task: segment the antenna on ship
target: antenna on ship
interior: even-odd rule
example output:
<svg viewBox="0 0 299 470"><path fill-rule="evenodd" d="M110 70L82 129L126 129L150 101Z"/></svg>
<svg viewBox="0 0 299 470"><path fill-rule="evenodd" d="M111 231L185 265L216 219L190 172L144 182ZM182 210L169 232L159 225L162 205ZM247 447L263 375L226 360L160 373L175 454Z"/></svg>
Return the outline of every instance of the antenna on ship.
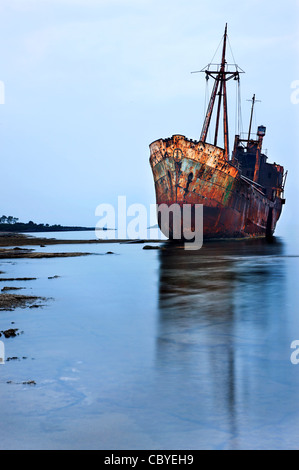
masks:
<svg viewBox="0 0 299 470"><path fill-rule="evenodd" d="M252 103L250 119L248 135L248 143L249 143L251 133L252 121L253 116L254 106L256 102L261 102L260 100L256 100L255 95L256 94L254 94L251 100L247 100L247 101L251 101ZM246 145L248 146L248 144Z"/></svg>
<svg viewBox="0 0 299 470"><path fill-rule="evenodd" d="M218 102L216 119L214 141L214 145L217 146L219 126L221 107L223 108L223 125L224 147L224 155L227 160L229 159L229 141L228 122L227 99L226 82L233 78L239 82L239 74L245 72L235 64L227 64L226 57L226 49L228 36L227 33L227 22L226 24L223 39L223 43L221 64L216 64L210 63L206 68L201 70L201 72L205 72L207 81L211 77L215 80L213 88L207 110L200 138L200 141L206 142L206 140L217 95L218 97ZM229 66L234 66L236 70L229 70ZM211 71L210 66L213 66Z"/></svg>

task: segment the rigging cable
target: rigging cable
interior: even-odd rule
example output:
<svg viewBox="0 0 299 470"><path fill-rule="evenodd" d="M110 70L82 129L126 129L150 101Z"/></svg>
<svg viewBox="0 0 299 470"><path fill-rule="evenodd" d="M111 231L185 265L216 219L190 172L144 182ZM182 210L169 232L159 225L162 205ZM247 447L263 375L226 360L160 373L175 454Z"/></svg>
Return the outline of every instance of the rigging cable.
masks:
<svg viewBox="0 0 299 470"><path fill-rule="evenodd" d="M210 63L211 64L212 64L215 57L217 53L219 48L223 41L223 35L216 50L214 54Z"/></svg>
<svg viewBox="0 0 299 470"><path fill-rule="evenodd" d="M210 95L209 88L209 80L207 76L206 78L205 96L204 110L203 115L203 119L205 119L206 114L209 102ZM207 137L209 141L210 139L210 129L208 129L208 133Z"/></svg>
<svg viewBox="0 0 299 470"><path fill-rule="evenodd" d="M229 39L229 36L227 35L228 42L231 54L232 54L233 63L234 63L236 67L237 67L237 66L234 56L231 46Z"/></svg>
<svg viewBox="0 0 299 470"><path fill-rule="evenodd" d="M236 83L236 88L235 105L235 135L237 135L238 128L239 124L238 111L238 83Z"/></svg>
<svg viewBox="0 0 299 470"><path fill-rule="evenodd" d="M243 126L242 115L241 98L241 89L240 80L238 80L238 117L238 133L240 136L243 132Z"/></svg>

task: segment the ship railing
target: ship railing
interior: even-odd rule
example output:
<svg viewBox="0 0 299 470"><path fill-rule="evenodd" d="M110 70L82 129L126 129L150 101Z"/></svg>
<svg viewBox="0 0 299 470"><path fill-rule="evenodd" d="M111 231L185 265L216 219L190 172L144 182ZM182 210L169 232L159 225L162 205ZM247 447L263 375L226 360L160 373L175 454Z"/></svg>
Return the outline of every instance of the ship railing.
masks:
<svg viewBox="0 0 299 470"><path fill-rule="evenodd" d="M242 132L241 134L240 132L240 140L244 141L248 141L247 142L251 140L255 141L259 140L257 138L257 134L255 133L251 133L248 139L248 133L246 133Z"/></svg>

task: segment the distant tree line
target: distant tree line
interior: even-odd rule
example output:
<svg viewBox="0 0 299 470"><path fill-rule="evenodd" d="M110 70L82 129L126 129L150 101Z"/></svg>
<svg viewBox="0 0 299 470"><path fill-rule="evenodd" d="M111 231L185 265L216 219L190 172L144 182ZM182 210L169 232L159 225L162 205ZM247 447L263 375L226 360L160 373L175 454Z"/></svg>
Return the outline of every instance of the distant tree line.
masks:
<svg viewBox="0 0 299 470"><path fill-rule="evenodd" d="M19 222L19 219L15 217L11 216L7 216L3 215L4 216L0 217L0 224L6 224L19 226L38 227L43 228L43 227L47 228L50 227L49 224L37 224L34 222L30 220L30 221L26 223L22 222ZM52 226L56 228L61 227L61 225L54 225Z"/></svg>
<svg viewBox="0 0 299 470"><path fill-rule="evenodd" d="M52 225L46 224L37 224L31 220L27 223L19 222L19 219L15 217L3 215L0 219L0 232L38 232L71 231L94 230L94 227L84 227L76 226L74 227L62 226L59 224Z"/></svg>
<svg viewBox="0 0 299 470"><path fill-rule="evenodd" d="M8 224L14 224L18 222L19 220L19 219L15 217L2 215L0 218L0 223L3 224L7 223Z"/></svg>

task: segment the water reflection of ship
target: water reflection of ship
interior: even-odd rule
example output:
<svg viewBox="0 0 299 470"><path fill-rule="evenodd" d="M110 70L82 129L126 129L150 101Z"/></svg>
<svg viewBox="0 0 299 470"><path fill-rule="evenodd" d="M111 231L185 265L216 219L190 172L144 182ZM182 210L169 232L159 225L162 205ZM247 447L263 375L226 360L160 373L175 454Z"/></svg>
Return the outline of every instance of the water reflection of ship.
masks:
<svg viewBox="0 0 299 470"><path fill-rule="evenodd" d="M182 402L178 404L185 412L188 405L201 424L209 420L206 410L216 407L218 414L222 414L232 436L237 436L236 404L240 399L241 395L246 407L246 399L252 391L252 382L257 386L254 366L244 369L248 353L253 355L253 361L261 361L255 354L256 350L261 347L273 326L277 313L283 311L284 301L283 289L285 272L284 245L277 239L271 244L262 239L242 241L238 243L224 242L209 242L199 251L189 251L178 245L167 243L160 252L159 315L157 347L157 368L160 380L164 381L166 389L176 375L176 382L182 382L182 395L187 396L184 387L189 391L191 398L189 405ZM175 396L170 384L165 403L181 399L174 384Z"/></svg>
<svg viewBox="0 0 299 470"><path fill-rule="evenodd" d="M247 289L254 287L256 296L252 300L258 303L260 308L264 303L266 290L269 286L267 281L273 280L273 266L276 270L281 266L277 257L283 254L283 243L277 238L272 244L262 239L256 240L240 240L237 244L229 241L221 242L211 242L202 247L201 250L193 251L185 250L183 245L168 242L160 252L160 280L159 293L160 309L179 306L181 311L185 306L189 312L194 307L204 315L222 318L230 317L235 292L239 285Z"/></svg>

